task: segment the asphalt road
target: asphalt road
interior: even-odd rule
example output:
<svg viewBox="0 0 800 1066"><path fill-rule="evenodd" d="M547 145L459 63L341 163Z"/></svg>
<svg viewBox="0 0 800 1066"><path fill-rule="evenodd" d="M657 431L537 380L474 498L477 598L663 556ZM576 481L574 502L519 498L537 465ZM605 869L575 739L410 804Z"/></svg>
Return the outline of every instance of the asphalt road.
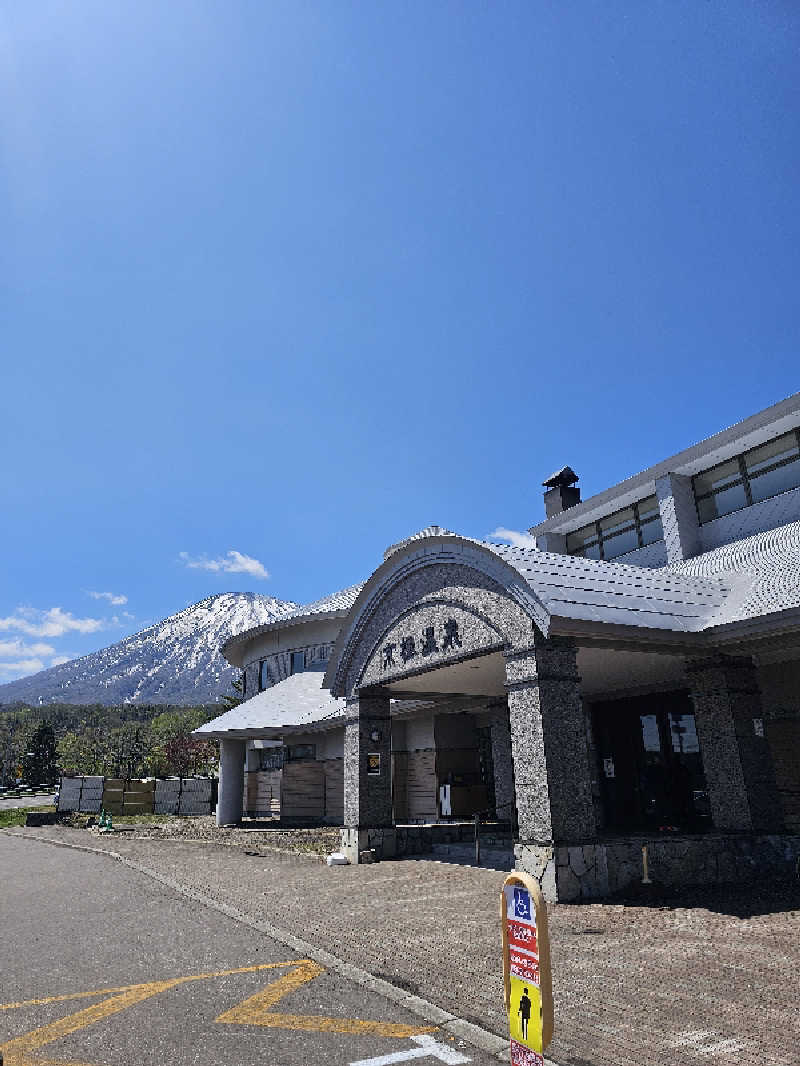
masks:
<svg viewBox="0 0 800 1066"><path fill-rule="evenodd" d="M496 1059L456 1040L383 997L296 955L290 949L217 911L173 894L147 877L101 856L44 845L0 832L0 1047L7 1066L31 1066L35 1063L76 1066L190 1066L296 1066L311 1063L375 1066L404 1061L496 1064ZM309 884L308 908L314 909L313 883Z"/></svg>

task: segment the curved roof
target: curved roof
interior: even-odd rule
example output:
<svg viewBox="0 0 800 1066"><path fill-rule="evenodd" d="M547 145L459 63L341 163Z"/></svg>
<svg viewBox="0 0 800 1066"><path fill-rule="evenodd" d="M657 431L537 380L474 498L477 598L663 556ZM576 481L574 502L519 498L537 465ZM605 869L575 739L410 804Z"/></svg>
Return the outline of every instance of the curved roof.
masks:
<svg viewBox="0 0 800 1066"><path fill-rule="evenodd" d="M424 539L433 536L456 536L453 532L437 525L431 525L389 546L384 552L383 556L384 562L397 551L403 548L414 541Z"/></svg>
<svg viewBox="0 0 800 1066"><path fill-rule="evenodd" d="M482 571L506 587L510 596L519 603L544 635L559 634L632 640L637 642L683 644L710 624L739 583L735 574L699 576L547 552L532 548L492 544L451 534L436 534L406 541L373 574L362 589L338 637L326 673L326 684L338 692L344 661L365 620L398 577L438 561L464 565Z"/></svg>
<svg viewBox="0 0 800 1066"><path fill-rule="evenodd" d="M361 583L333 593L309 604L298 606L274 621L245 630L229 638L221 647L221 652L231 664L238 667L242 665L240 655L235 655L234 659L230 659L230 653L240 649L250 641L265 633L286 628L316 619L333 618L344 615L349 611L363 586Z"/></svg>

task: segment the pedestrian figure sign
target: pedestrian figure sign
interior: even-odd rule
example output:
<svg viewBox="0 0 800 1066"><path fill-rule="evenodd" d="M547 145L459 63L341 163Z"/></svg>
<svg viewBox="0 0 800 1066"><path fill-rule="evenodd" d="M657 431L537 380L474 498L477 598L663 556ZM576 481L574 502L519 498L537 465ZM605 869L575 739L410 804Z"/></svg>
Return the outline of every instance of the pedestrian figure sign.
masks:
<svg viewBox="0 0 800 1066"><path fill-rule="evenodd" d="M546 910L537 881L526 874L514 872L507 877L502 889L501 908L503 939L505 999L509 1020L512 1066L544 1066L543 1052L552 1038L553 1015L549 945Z"/></svg>

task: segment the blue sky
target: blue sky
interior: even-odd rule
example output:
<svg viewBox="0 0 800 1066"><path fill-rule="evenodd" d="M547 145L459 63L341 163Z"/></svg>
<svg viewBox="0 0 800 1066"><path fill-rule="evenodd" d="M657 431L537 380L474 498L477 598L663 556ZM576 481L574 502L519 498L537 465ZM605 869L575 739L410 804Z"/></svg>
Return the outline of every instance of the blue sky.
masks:
<svg viewBox="0 0 800 1066"><path fill-rule="evenodd" d="M792 2L421 2L41 2L0 4L0 681L93 650L214 592L240 588L304 602L369 576L387 544L433 522L479 538L499 527L523 529L542 518L541 479L569 462L589 495L799 389L799 9Z"/></svg>

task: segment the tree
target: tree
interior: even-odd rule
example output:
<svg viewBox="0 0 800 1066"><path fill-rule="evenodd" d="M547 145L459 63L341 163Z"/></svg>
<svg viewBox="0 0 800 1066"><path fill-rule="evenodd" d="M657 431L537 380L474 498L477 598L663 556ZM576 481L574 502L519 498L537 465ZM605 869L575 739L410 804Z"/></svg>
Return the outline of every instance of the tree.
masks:
<svg viewBox="0 0 800 1066"><path fill-rule="evenodd" d="M186 777L210 773L217 763L218 756L215 742L184 734L180 734L172 738L166 746L166 756L169 772L178 776Z"/></svg>
<svg viewBox="0 0 800 1066"><path fill-rule="evenodd" d="M18 769L22 764L24 755L30 748L29 741L32 731L29 727L21 725L19 718L15 715L8 713L0 716L0 785L15 785L18 779Z"/></svg>
<svg viewBox="0 0 800 1066"><path fill-rule="evenodd" d="M28 749L23 756L23 781L29 785L46 783L51 784L56 781L57 773L56 765L57 759L55 735L52 727L49 723L41 722L30 736Z"/></svg>
<svg viewBox="0 0 800 1066"><path fill-rule="evenodd" d="M209 720L209 712L201 706L178 711L167 711L154 718L150 725L148 765L150 772L157 776L175 774L188 776L187 766L213 766L216 762L216 746L191 735L193 730Z"/></svg>
<svg viewBox="0 0 800 1066"><path fill-rule="evenodd" d="M240 676L232 681L231 686L234 690L234 694L226 694L221 697L220 701L224 706L225 711L232 709L240 704L245 700L243 689L244 687L243 676Z"/></svg>

